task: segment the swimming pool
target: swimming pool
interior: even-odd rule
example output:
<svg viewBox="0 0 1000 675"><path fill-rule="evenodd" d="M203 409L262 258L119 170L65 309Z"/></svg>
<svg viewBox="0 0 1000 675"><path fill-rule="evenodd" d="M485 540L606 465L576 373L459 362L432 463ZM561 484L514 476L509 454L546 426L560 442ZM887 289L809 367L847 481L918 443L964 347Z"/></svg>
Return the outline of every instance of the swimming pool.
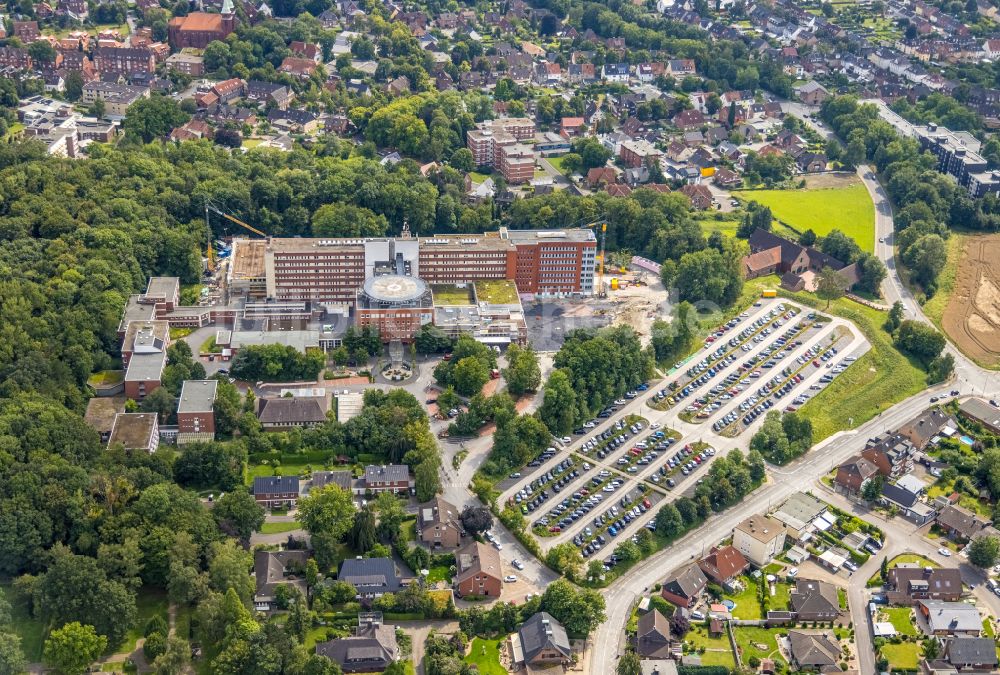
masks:
<svg viewBox="0 0 1000 675"><path fill-rule="evenodd" d="M970 446L974 445L974 440L966 435L963 435L960 437L960 441L965 444L969 446Z"/></svg>

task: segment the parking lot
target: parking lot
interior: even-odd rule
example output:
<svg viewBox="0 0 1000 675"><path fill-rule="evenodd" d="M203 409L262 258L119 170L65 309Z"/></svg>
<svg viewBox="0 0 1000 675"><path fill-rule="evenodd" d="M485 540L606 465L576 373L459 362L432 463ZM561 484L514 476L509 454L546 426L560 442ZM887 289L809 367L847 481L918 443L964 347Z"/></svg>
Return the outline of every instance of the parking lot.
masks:
<svg viewBox="0 0 1000 675"><path fill-rule="evenodd" d="M693 490L714 458L738 447L745 449L749 434L756 429L768 409L799 406L868 350L868 343L849 323L782 300L764 299L741 315L716 329L698 352L673 370L667 379L626 394L568 437L556 439L545 453L500 484L500 503L521 510L544 550L569 541L578 546L585 558L600 556L608 565L613 548L652 524L657 504Z"/></svg>

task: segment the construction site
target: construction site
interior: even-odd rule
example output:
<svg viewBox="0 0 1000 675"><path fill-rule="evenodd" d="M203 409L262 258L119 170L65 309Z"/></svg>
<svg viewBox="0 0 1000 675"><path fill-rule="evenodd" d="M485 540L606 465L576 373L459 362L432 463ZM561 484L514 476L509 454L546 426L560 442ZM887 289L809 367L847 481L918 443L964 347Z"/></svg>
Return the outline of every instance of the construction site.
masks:
<svg viewBox="0 0 1000 675"><path fill-rule="evenodd" d="M957 269L953 292L943 314L942 323L944 330L963 352L984 366L996 368L1000 363L1000 235L968 236Z"/></svg>

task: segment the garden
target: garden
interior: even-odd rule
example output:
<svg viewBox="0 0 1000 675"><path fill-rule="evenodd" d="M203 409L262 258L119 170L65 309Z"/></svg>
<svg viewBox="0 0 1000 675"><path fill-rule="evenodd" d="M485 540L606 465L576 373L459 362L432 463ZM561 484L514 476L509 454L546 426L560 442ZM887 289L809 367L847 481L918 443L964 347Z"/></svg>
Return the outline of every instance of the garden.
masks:
<svg viewBox="0 0 1000 675"><path fill-rule="evenodd" d="M724 633L717 636L709 636L707 627L703 624L692 625L691 631L686 635L683 647L686 653L699 655L702 666L723 666L729 668L735 668L735 660L728 636Z"/></svg>
<svg viewBox="0 0 1000 675"><path fill-rule="evenodd" d="M778 662L785 662L784 658L779 652L777 642L778 635L785 634L774 629L769 629L761 627L743 626L733 627L733 634L743 662L747 663L752 659L763 659L768 658Z"/></svg>

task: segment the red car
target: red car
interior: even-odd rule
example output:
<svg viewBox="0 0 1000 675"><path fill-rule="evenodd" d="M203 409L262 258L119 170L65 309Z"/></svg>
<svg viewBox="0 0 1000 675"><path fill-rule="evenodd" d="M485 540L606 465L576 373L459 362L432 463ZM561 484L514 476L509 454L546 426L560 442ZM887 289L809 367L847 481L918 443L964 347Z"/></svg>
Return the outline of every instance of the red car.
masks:
<svg viewBox="0 0 1000 675"><path fill-rule="evenodd" d="M562 532L561 531L561 527L557 526L553 526L549 528L549 532L556 533Z"/></svg>

